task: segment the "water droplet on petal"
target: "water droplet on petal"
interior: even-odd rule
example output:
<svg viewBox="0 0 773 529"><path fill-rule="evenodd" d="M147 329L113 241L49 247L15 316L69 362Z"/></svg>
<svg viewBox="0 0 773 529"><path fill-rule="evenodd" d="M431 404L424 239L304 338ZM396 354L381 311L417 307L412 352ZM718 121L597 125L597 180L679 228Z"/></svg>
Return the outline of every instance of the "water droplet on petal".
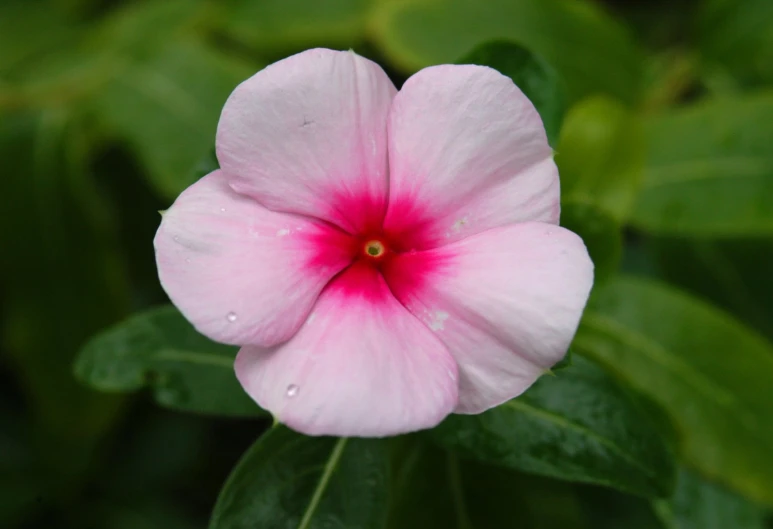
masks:
<svg viewBox="0 0 773 529"><path fill-rule="evenodd" d="M220 210L222 212L226 212L226 208L225 207L221 207Z"/></svg>
<svg viewBox="0 0 773 529"><path fill-rule="evenodd" d="M230 322L235 322L237 318L237 317L236 313L232 312L230 312L226 315L226 319Z"/></svg>
<svg viewBox="0 0 773 529"><path fill-rule="evenodd" d="M292 384L287 387L286 393L287 397L291 398L296 396L298 394L299 390L300 389L298 385Z"/></svg>

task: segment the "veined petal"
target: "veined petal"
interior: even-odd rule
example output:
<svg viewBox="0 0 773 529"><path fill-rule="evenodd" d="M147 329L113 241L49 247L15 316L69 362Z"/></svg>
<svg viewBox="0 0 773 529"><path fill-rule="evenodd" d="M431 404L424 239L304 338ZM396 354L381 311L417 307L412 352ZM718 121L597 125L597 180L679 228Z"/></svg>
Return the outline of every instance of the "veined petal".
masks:
<svg viewBox="0 0 773 529"><path fill-rule="evenodd" d="M593 282L593 266L582 240L571 232L555 225L543 223L523 223L489 230L453 244L427 251L397 256L384 274L393 293L410 311L425 323L448 348L458 364L460 380L458 413L478 413L519 395L550 367L564 356L577 328ZM426 270L418 279L412 272Z"/></svg>
<svg viewBox="0 0 773 529"><path fill-rule="evenodd" d="M222 171L214 171L188 188L165 213L154 241L160 281L172 301L200 332L214 340L237 345L251 344L269 346L288 339L300 327L326 283L352 261L349 236L324 224L298 216L269 211L252 199L238 194L231 189Z"/></svg>
<svg viewBox="0 0 773 529"><path fill-rule="evenodd" d="M255 198L269 209L318 217L351 232L364 230L367 223L381 221L386 203L388 183L386 126L389 109L396 90L390 80L378 65L351 52L314 49L290 57L269 66L238 86L228 99L222 113L217 132L217 155L222 168L229 176L234 189ZM348 208L354 196L358 202L368 202L368 208Z"/></svg>
<svg viewBox="0 0 773 529"><path fill-rule="evenodd" d="M279 420L297 431L311 435L362 436L388 436L436 426L457 404L457 369L454 361L438 338L402 306L391 294L381 275L374 269L367 266L354 265L334 280L321 295L306 323L295 336L286 343L268 350L252 347L241 348L236 361L237 377L249 395L262 407L272 412Z"/></svg>
<svg viewBox="0 0 773 529"><path fill-rule="evenodd" d="M558 174L540 117L528 98L509 79L491 68L469 65L443 65L424 69L408 79L394 100L389 121L390 201L385 223L386 230L400 235L406 245L416 249L425 249L452 242L488 229L516 222L535 221L557 223L560 211Z"/></svg>

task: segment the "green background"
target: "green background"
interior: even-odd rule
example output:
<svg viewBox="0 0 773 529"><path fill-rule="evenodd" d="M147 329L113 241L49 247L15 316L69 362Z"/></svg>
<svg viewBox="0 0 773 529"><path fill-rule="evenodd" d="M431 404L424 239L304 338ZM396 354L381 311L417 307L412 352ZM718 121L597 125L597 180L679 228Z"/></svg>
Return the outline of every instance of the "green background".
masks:
<svg viewBox="0 0 773 529"><path fill-rule="evenodd" d="M0 8L0 527L75 529L418 528L773 529L773 47L773 3L769 0L124 0L3 0ZM224 100L238 83L273 61L314 46L353 50L380 63L398 87L416 70L433 64L458 62L488 65L509 76L528 94L542 115L562 176L562 224L583 236L596 266L596 284L567 362L520 397L478 416L452 416L434 430L387 440L309 439L276 425L244 395L232 375L234 348L217 345L197 334L168 302L157 281L152 242L162 211L192 182L218 165L213 155L215 129Z"/></svg>

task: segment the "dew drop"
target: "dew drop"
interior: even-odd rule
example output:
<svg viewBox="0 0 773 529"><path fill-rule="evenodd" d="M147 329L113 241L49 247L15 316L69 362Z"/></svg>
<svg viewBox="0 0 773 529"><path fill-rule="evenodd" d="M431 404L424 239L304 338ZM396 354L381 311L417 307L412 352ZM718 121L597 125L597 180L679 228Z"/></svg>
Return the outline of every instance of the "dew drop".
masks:
<svg viewBox="0 0 773 529"><path fill-rule="evenodd" d="M291 398L296 396L298 394L299 390L300 389L298 385L292 384L287 387L286 393L287 397Z"/></svg>
<svg viewBox="0 0 773 529"><path fill-rule="evenodd" d="M226 212L226 208L225 207L221 207L220 210L222 212Z"/></svg>
<svg viewBox="0 0 773 529"><path fill-rule="evenodd" d="M230 322L235 322L237 318L237 317L236 313L232 312L230 312L226 315L226 319Z"/></svg>

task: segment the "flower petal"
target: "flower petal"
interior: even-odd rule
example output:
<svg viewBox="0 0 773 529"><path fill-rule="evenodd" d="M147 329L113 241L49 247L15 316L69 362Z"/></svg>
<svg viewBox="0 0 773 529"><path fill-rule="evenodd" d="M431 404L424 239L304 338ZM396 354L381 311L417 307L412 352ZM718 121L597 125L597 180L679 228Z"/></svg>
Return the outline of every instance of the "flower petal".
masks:
<svg viewBox="0 0 773 529"><path fill-rule="evenodd" d="M351 261L349 236L322 223L297 216L269 211L252 199L235 193L230 187L222 171L214 171L188 188L165 213L154 241L160 281L171 300L201 333L217 341L239 345L252 344L267 346L286 340L300 327L325 284Z"/></svg>
<svg viewBox="0 0 773 529"><path fill-rule="evenodd" d="M290 57L269 66L238 86L225 104L217 130L217 155L222 168L229 176L234 189L255 198L270 209L319 217L350 231L362 230L363 215L373 211L354 210L346 205L354 198L365 201L383 218L388 185L386 125L390 105L396 91L390 80L378 65L351 52L314 49Z"/></svg>
<svg viewBox="0 0 773 529"><path fill-rule="evenodd" d="M478 413L512 398L523 392L544 372L564 356L576 330L593 281L593 266L582 240L566 229L547 223L524 223L489 230L453 244L428 251L402 255L393 260L385 276L393 293L411 312L427 324L445 344L458 363L460 380L458 413ZM420 279L404 280L411 272L428 270ZM429 268L427 262L436 263Z"/></svg>
<svg viewBox="0 0 773 529"><path fill-rule="evenodd" d="M393 102L389 124L390 202L385 224L387 230L412 240L408 245L416 249L428 248L457 240L488 229L516 222L535 221L557 223L560 211L558 174L540 117L528 98L507 78L491 68L469 65L443 65L424 69L407 80Z"/></svg>
<svg viewBox="0 0 773 529"><path fill-rule="evenodd" d="M272 412L279 420L297 431L311 435L362 436L388 436L435 426L455 408L457 400L456 364L440 341L393 297L380 274L367 266L354 265L340 276L323 292L306 323L290 341L270 350L249 347L241 348L236 361L237 377L250 396L262 407Z"/></svg>

